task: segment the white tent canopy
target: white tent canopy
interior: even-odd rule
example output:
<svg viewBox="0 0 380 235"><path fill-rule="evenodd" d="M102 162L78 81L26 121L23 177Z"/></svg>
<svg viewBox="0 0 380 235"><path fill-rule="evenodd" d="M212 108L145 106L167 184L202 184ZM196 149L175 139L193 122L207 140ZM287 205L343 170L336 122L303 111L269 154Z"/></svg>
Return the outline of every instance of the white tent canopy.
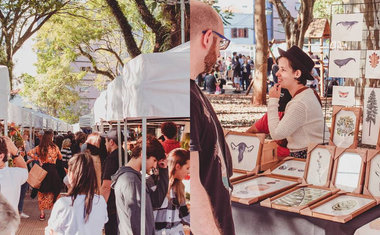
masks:
<svg viewBox="0 0 380 235"><path fill-rule="evenodd" d="M106 120L111 121L118 120L122 120L123 118L123 98L125 90L124 85L123 78L122 76L118 76L110 83L109 83L106 91L107 95L106 94L107 105Z"/></svg>
<svg viewBox="0 0 380 235"><path fill-rule="evenodd" d="M6 66L0 65L0 111L0 119L7 119L8 117L8 109L10 89L9 81L9 77L8 70Z"/></svg>
<svg viewBox="0 0 380 235"><path fill-rule="evenodd" d="M99 97L96 100L94 104L94 115L94 122L97 123L101 122L101 120L105 120L106 119L107 111L107 91L102 91L104 92L101 92Z"/></svg>

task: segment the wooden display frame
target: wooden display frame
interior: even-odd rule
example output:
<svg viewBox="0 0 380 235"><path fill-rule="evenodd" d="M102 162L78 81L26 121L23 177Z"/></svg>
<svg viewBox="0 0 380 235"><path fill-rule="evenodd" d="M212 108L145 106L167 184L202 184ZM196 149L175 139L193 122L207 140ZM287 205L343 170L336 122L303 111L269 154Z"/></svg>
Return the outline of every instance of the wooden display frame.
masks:
<svg viewBox="0 0 380 235"><path fill-rule="evenodd" d="M305 167L306 169L306 159L302 159L291 157L287 157L283 159L283 160L276 164L271 168L266 171L265 174L269 174L273 175L280 176L293 179L302 179L303 177L304 176L298 177L286 175L277 174L273 172L275 170L283 164L289 161L293 160L303 162L305 163ZM304 168L304 170L303 175L305 171L305 169Z"/></svg>
<svg viewBox="0 0 380 235"><path fill-rule="evenodd" d="M236 176L233 176L233 174L230 178L230 181L231 183L247 178L247 177L255 175L254 173L249 174L245 173L238 172L234 170L233 169L233 173L236 173L240 175Z"/></svg>
<svg viewBox="0 0 380 235"><path fill-rule="evenodd" d="M345 223L350 220L366 211L375 206L376 206L376 201L370 196L358 194L342 192L338 192L332 196L325 199L315 204L300 211L301 214L313 217L332 221L341 223ZM314 209L342 195L346 195L351 196L373 200L372 202L367 205L360 208L353 212L348 215L339 216L335 216L318 212L313 212L313 208Z"/></svg>
<svg viewBox="0 0 380 235"><path fill-rule="evenodd" d="M265 134L256 134L241 132L230 131L226 131L225 134L225 138L229 135L245 136L251 137L255 137L259 139L260 143L257 155L256 163L252 170L246 170L237 168L236 169L234 165L233 171L239 173L243 173L247 175L258 174L260 169L260 165L262 152L263 146L265 139ZM228 146L229 148L231 147L229 146ZM231 148L230 151L231 153Z"/></svg>
<svg viewBox="0 0 380 235"><path fill-rule="evenodd" d="M231 194L231 201L237 202L243 204L249 205L257 202L277 194L281 192L285 191L299 184L301 180L297 180L286 177L276 175L264 174L261 174L250 177L235 182L231 184L234 185L247 181L255 179L261 177L267 177L275 179L285 180L294 182L294 183L282 188L275 190L272 192L255 197L247 198L242 198L236 197Z"/></svg>
<svg viewBox="0 0 380 235"><path fill-rule="evenodd" d="M354 153L359 154L362 159L362 162L360 170L358 184L354 191L351 193L355 193L359 194L362 192L364 176L365 172L365 167L367 151L366 149L351 149L341 148L337 147L335 152L333 174L331 179L330 188L336 189L335 183L337 175L337 171L339 162L339 158L345 153Z"/></svg>
<svg viewBox="0 0 380 235"><path fill-rule="evenodd" d="M377 150L380 150L380 129L379 127L379 132L378 139L376 147Z"/></svg>
<svg viewBox="0 0 380 235"><path fill-rule="evenodd" d="M330 137L329 144L330 145L338 147L333 141L334 140L334 136L336 119L337 114L341 111L350 111L354 113L356 117L355 127L354 132L354 138L353 143L349 146L346 148L353 148L353 149L357 148L358 142L358 136L360 121L362 111L360 107L347 107L337 106L333 106L332 119L331 129L331 133Z"/></svg>
<svg viewBox="0 0 380 235"><path fill-rule="evenodd" d="M334 165L334 160L336 147L335 146L323 145L314 144L310 144L308 148L307 158L305 168L304 177L303 177L305 185L306 184L311 184L307 180L311 158L311 154L314 149L319 148L327 149L331 154L331 159L328 170L327 180L326 184L322 185L319 186L324 187L329 187L330 185L333 167Z"/></svg>
<svg viewBox="0 0 380 235"><path fill-rule="evenodd" d="M276 142L274 141L265 141L263 146L260 164L260 171L265 171L269 169L278 163L277 148L278 146Z"/></svg>
<svg viewBox="0 0 380 235"><path fill-rule="evenodd" d="M378 196L374 196L369 190L369 182L372 159L379 154L380 154L380 150L376 150L370 149L372 150L368 150L367 154L366 167L365 181L363 190L363 194L371 196L376 200L377 204L380 204L380 195Z"/></svg>
<svg viewBox="0 0 380 235"><path fill-rule="evenodd" d="M271 198L264 200L259 204L262 206L290 212L299 213L300 213L300 211L320 201L325 199L338 192L338 190L336 189L332 189L324 187L311 185L307 184L300 184L302 185L297 185L294 187ZM328 191L330 192L302 206L287 206L274 203L275 200L293 192L294 191L299 189L302 188L314 188Z"/></svg>

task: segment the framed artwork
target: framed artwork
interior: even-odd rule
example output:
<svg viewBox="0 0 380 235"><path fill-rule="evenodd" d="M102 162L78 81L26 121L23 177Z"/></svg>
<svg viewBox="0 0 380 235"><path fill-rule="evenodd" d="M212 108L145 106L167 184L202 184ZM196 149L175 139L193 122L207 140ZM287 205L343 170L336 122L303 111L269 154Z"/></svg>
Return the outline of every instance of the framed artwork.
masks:
<svg viewBox="0 0 380 235"><path fill-rule="evenodd" d="M351 86L333 86L332 103L332 105L339 105L344 106L351 107L355 105L355 87Z"/></svg>
<svg viewBox="0 0 380 235"><path fill-rule="evenodd" d="M247 177L248 177L248 175L244 173L236 172L234 169L233 174L230 178L230 181L233 182L243 179Z"/></svg>
<svg viewBox="0 0 380 235"><path fill-rule="evenodd" d="M364 109L363 113L362 136L362 143L370 145L376 145L379 137L380 125L380 88L365 88L364 93Z"/></svg>
<svg viewBox="0 0 380 235"><path fill-rule="evenodd" d="M366 62L365 73L365 77L371 79L380 79L380 50L367 50L366 55Z"/></svg>
<svg viewBox="0 0 380 235"><path fill-rule="evenodd" d="M328 188L321 187L308 185L299 185L275 196L269 199L267 199L261 202L260 205L277 209L298 213L303 209L311 205L332 195L332 191Z"/></svg>
<svg viewBox="0 0 380 235"><path fill-rule="evenodd" d="M379 205L380 201L380 150L372 150L372 149L367 151L367 164L366 169L365 182L363 192L363 194L373 196L376 200Z"/></svg>
<svg viewBox="0 0 380 235"><path fill-rule="evenodd" d="M369 196L362 195L358 194L346 193L338 193L334 195L313 205L308 208L301 210L301 214L303 214L323 219L331 220L337 222L344 223L350 220L360 214L375 206L377 202Z"/></svg>
<svg viewBox="0 0 380 235"><path fill-rule="evenodd" d="M359 124L361 112L361 107L349 107L333 106L332 121L332 127L331 125L332 132L330 138L329 144L339 147L348 148L356 148L357 146L358 140Z"/></svg>
<svg viewBox="0 0 380 235"><path fill-rule="evenodd" d="M359 78L360 76L360 53L362 53L358 50L351 50L347 51L339 50L331 50L330 52L329 65L329 77L348 78Z"/></svg>
<svg viewBox="0 0 380 235"><path fill-rule="evenodd" d="M280 192L288 189L298 184L297 180L289 179L280 176L264 175L259 175L251 177L233 183L234 188L231 196L231 200L237 202L249 205L256 202L266 198L274 195Z"/></svg>
<svg viewBox="0 0 380 235"><path fill-rule="evenodd" d="M263 147L260 164L260 171L265 171L269 169L278 163L277 150L278 145L277 144L275 141L266 141L263 146Z"/></svg>
<svg viewBox="0 0 380 235"><path fill-rule="evenodd" d="M306 163L305 172L305 179L306 183L314 185L319 186L329 187L332 170L335 151L336 146L316 145L317 144L308 146L308 155Z"/></svg>
<svg viewBox="0 0 380 235"><path fill-rule="evenodd" d="M232 159L232 164L235 171L243 173L253 172L258 173L260 163L262 148L265 138L265 134L257 134L243 133L230 131L226 134L225 138L230 150L231 155Z"/></svg>
<svg viewBox="0 0 380 235"><path fill-rule="evenodd" d="M363 149L351 149L337 148L334 159L334 168L333 172L332 181L329 187L341 189L346 192L361 193L362 189L362 185L364 177L364 173L367 150Z"/></svg>
<svg viewBox="0 0 380 235"><path fill-rule="evenodd" d="M285 176L295 178L302 178L304 175L306 160L304 159L299 159L288 157L290 158L286 158L282 161L273 167L270 171L271 174Z"/></svg>
<svg viewBox="0 0 380 235"><path fill-rule="evenodd" d="M363 19L363 14L361 13L358 13L354 14L333 14L332 18L331 31L331 40L334 41L362 41Z"/></svg>

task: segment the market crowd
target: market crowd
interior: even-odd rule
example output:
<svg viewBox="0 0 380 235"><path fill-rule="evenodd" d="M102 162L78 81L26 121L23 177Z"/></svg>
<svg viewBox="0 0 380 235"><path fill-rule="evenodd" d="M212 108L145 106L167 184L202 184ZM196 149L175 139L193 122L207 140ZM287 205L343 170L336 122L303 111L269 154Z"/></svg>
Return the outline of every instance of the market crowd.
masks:
<svg viewBox="0 0 380 235"><path fill-rule="evenodd" d="M9 129L8 136L0 136L0 231L4 234L16 234L21 218L27 219L30 217L23 210L24 199L29 191L32 198L37 198L39 212L41 221L48 219L48 225L45 229L45 234L113 234L140 234L141 178L146 177L146 202L145 234L185 234L184 225L190 226L190 217L184 183L181 181L188 179L190 166L189 135L184 134L180 142L177 136L178 126L172 122L161 123L161 135L158 139L155 135L147 135L146 164L146 172L142 172L142 138L131 132L124 142L124 134L119 137L116 129L111 129L106 133L96 133L87 134L83 132L59 134L51 130L37 131L32 135L25 129L22 134L13 124ZM38 168L40 172L44 170L47 174L41 182L38 188L33 188L27 183L28 173L32 168ZM121 139L122 164L119 166L119 139ZM45 214L47 210L51 210L50 218ZM127 156L124 156L124 148L127 148Z"/></svg>

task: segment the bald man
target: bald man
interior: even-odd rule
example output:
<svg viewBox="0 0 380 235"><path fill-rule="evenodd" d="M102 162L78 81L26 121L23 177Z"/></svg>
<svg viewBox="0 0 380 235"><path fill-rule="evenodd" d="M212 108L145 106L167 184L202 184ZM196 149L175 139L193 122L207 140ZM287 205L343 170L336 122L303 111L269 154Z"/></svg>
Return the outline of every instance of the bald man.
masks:
<svg viewBox="0 0 380 235"><path fill-rule="evenodd" d="M223 24L219 15L209 6L203 3L196 1L191 1L190 6L190 20L191 74L190 86L191 94L191 138L190 142L191 158L191 228L194 234L217 234L234 235L235 233L231 210L230 196L229 192L231 188L229 178L232 174L232 164L230 152L224 138L224 134L219 121L209 101L203 94L195 82L196 77L201 73L210 71L213 67L220 54L220 50L228 48L229 40L223 36L224 33Z"/></svg>

